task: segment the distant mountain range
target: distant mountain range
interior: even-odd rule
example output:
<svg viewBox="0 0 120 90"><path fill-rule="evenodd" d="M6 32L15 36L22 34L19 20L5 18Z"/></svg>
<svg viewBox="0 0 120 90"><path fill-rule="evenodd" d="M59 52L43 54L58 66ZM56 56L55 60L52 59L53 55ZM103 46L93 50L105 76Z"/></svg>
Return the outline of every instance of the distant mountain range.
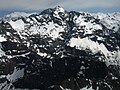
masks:
<svg viewBox="0 0 120 90"><path fill-rule="evenodd" d="M32 13L30 14L22 12L15 12L5 16L0 19L0 90L24 90L28 89L49 90L119 90L120 86L120 12L112 13L92 13L78 12L72 11L68 12L58 5L57 7L44 10L40 14L36 13Z"/></svg>

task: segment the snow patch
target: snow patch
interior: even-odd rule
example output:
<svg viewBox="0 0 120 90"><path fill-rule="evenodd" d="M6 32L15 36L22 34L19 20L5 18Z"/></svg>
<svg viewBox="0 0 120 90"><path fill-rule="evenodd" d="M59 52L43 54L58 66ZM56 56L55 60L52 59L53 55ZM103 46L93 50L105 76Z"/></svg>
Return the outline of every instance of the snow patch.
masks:
<svg viewBox="0 0 120 90"><path fill-rule="evenodd" d="M88 88L87 86L81 89L79 90L94 90L92 87ZM98 88L95 90L100 90Z"/></svg>
<svg viewBox="0 0 120 90"><path fill-rule="evenodd" d="M13 29L18 30L24 30L24 22L20 19L21 20L13 21L12 20L8 23L12 26Z"/></svg>
<svg viewBox="0 0 120 90"><path fill-rule="evenodd" d="M45 35L49 36L53 39L55 39L61 36L60 35L59 33L61 32L64 32L64 28L66 27L62 26L58 26L57 24L58 27L57 28L55 27L57 25L53 23L55 22L49 22L47 25L46 23L39 28L40 27L32 26L29 31L31 34L38 34L39 32L39 34L44 36Z"/></svg>
<svg viewBox="0 0 120 90"><path fill-rule="evenodd" d="M24 68L22 69L17 69L15 68L13 73L12 74L7 76L7 78L10 82L14 82L20 78L22 78L24 75Z"/></svg>
<svg viewBox="0 0 120 90"><path fill-rule="evenodd" d="M91 40L87 37L86 38L82 38L82 39L78 37L79 38L71 38L68 44L68 46L73 47L80 50L84 50L89 49L92 53L96 54L96 53L100 52L104 55L106 60L105 61L107 66L112 65L119 65L120 67L120 51L114 51L112 52L108 51L108 50L104 44L103 43L99 44L98 42L95 42Z"/></svg>
<svg viewBox="0 0 120 90"><path fill-rule="evenodd" d="M6 41L7 40L3 37L5 36L0 35L0 42Z"/></svg>

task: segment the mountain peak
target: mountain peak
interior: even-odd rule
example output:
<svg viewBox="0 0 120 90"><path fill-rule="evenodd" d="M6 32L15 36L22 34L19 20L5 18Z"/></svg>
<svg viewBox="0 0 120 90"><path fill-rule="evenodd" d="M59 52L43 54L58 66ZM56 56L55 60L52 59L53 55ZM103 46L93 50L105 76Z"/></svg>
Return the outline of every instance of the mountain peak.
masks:
<svg viewBox="0 0 120 90"><path fill-rule="evenodd" d="M53 9L55 9L55 11L60 12L65 12L64 8L61 7L61 6L57 6Z"/></svg>
<svg viewBox="0 0 120 90"><path fill-rule="evenodd" d="M54 9L53 16L60 19L66 17L67 15L66 11L61 7L60 6L56 6Z"/></svg>

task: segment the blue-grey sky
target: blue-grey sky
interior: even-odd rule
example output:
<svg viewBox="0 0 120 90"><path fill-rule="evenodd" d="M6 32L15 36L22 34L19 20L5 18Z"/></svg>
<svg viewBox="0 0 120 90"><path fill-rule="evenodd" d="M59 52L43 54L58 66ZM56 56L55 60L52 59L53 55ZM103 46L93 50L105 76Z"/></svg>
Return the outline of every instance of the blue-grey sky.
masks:
<svg viewBox="0 0 120 90"><path fill-rule="evenodd" d="M65 9L70 11L71 10L83 11L88 12L120 12L120 0L0 0L0 15L3 15L11 12L18 11L16 12L21 11L28 11L28 12L32 11L30 12L35 11L39 11L49 8L54 8L54 7L59 5L60 6L64 8Z"/></svg>

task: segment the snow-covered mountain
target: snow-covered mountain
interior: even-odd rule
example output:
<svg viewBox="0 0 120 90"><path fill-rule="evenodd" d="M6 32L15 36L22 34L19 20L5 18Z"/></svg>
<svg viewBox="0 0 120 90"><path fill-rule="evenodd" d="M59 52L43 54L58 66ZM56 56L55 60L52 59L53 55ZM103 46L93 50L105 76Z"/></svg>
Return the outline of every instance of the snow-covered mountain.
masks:
<svg viewBox="0 0 120 90"><path fill-rule="evenodd" d="M92 13L78 12L72 11L68 12L59 6L54 8L50 8L41 12L40 14L36 13L29 14L16 12L5 16L1 19L0 28L0 89L3 90L19 89L19 88L23 89L27 88L28 89L53 90L119 90L120 86L120 26L120 12L107 14L103 13Z"/></svg>

